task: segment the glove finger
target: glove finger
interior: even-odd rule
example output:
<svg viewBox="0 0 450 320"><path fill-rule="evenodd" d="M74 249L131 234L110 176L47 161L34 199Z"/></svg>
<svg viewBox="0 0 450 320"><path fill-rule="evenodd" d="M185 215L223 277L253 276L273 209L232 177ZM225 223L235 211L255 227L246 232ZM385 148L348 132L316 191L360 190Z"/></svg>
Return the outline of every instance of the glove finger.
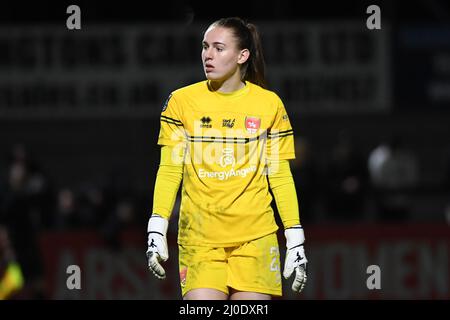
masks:
<svg viewBox="0 0 450 320"><path fill-rule="evenodd" d="M301 292L304 288L307 278L307 276L304 268L300 267L296 267L295 269L296 273L294 281L292 285L292 290L295 292Z"/></svg>
<svg viewBox="0 0 450 320"><path fill-rule="evenodd" d="M158 279L165 279L166 275L165 276L165 271L164 269L159 262L158 255L157 253L153 254L151 253L149 258L149 262L148 264L149 268Z"/></svg>

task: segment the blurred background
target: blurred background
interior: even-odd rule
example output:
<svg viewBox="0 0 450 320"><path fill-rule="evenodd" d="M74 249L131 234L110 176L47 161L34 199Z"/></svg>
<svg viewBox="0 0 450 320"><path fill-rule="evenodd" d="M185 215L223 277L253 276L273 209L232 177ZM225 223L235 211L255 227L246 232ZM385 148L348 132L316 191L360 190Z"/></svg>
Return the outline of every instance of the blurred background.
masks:
<svg viewBox="0 0 450 320"><path fill-rule="evenodd" d="M229 1L220 3L168 0L159 3L138 1L113 3L104 1L13 1L0 10L0 299L180 299L176 243L178 202L172 217L168 236L171 256L167 264L168 280L157 282L146 269L146 225L152 208L154 183L159 161L158 133L160 108L172 90L204 79L200 57L202 34L211 22L225 16L239 16L257 24L262 36L270 87L283 99L294 129L297 158L291 165L296 184L307 241L305 247L309 263L309 279L304 294L296 296L290 293L290 281L283 281L285 299L450 299L450 4L444 0L380 1ZM73 3L81 9L81 30L68 30L66 10ZM381 29L367 29L369 5L378 5L381 11ZM68 290L69 265L79 265L81 272L81 289ZM381 289L368 290L369 265L378 265L381 271ZM284 247L283 232L279 231L280 246Z"/></svg>

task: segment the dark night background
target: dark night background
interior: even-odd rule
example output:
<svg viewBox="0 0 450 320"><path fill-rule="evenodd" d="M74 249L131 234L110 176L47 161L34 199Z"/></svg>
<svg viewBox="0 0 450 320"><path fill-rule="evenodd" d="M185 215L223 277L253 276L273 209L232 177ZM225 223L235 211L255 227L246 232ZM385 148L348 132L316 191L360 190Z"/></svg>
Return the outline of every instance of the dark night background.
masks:
<svg viewBox="0 0 450 320"><path fill-rule="evenodd" d="M159 130L159 112L170 91L203 78L200 57L202 31L214 20L227 16L239 16L260 26L268 69L268 79L285 103L296 135L297 158L291 165L299 196L301 217L309 243L321 253L323 243L339 243L342 234L352 233L347 243L366 242L370 254L384 241L409 241L421 248L422 243L431 243L433 249L411 249L405 259L431 254L436 267L446 276L433 287L418 286L419 280L408 280L387 292L365 294L349 285L348 290L311 289L306 298L332 299L377 298L449 298L450 148L450 4L444 0L424 1L240 1L207 2L166 0L158 3L151 1L112 2L102 1L15 1L1 6L0 13L0 224L8 231L11 255L22 267L26 285L12 298L19 299L51 298L174 299L179 298L176 265L176 211L171 222L170 233L172 282L161 284L149 279L147 288L125 283L134 275L147 280L145 268L145 229L152 206L153 188L159 160L159 149L156 143ZM110 291L100 285L89 291L89 279L84 285L85 291L71 293L65 287L65 264L102 265L108 259L128 262L128 271L111 276ZM381 8L382 30L368 30L366 8L374 3ZM81 30L66 30L67 7L72 4L81 7ZM311 269L326 260L319 254L311 256ZM97 246L103 251L93 258L86 252ZM356 232L358 225L368 229L367 234ZM396 238L396 230L406 231ZM147 289L156 284L158 291Z"/></svg>

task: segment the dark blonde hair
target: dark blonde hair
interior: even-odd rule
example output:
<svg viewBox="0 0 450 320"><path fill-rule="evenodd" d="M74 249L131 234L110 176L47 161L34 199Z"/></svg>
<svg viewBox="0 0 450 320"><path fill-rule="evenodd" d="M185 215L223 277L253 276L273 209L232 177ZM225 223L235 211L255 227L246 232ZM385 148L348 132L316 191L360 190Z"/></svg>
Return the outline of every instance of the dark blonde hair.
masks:
<svg viewBox="0 0 450 320"><path fill-rule="evenodd" d="M251 82L265 88L267 87L265 76L265 64L259 32L254 24L245 22L244 20L238 17L230 17L228 18L223 18L214 22L211 26L217 26L233 30L232 31L234 36L236 37L239 50L247 49L251 52L249 58L242 66L241 72L243 80Z"/></svg>

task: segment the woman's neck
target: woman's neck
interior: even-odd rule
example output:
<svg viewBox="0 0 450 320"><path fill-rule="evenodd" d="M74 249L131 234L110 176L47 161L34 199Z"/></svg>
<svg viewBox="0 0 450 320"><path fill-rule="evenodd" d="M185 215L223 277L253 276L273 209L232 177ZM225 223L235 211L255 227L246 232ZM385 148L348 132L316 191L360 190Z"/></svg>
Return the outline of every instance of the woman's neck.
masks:
<svg viewBox="0 0 450 320"><path fill-rule="evenodd" d="M211 90L216 91L223 93L228 93L236 91L244 87L245 86L245 82L241 81L240 77L231 77L224 81L218 81L210 80L209 83Z"/></svg>

